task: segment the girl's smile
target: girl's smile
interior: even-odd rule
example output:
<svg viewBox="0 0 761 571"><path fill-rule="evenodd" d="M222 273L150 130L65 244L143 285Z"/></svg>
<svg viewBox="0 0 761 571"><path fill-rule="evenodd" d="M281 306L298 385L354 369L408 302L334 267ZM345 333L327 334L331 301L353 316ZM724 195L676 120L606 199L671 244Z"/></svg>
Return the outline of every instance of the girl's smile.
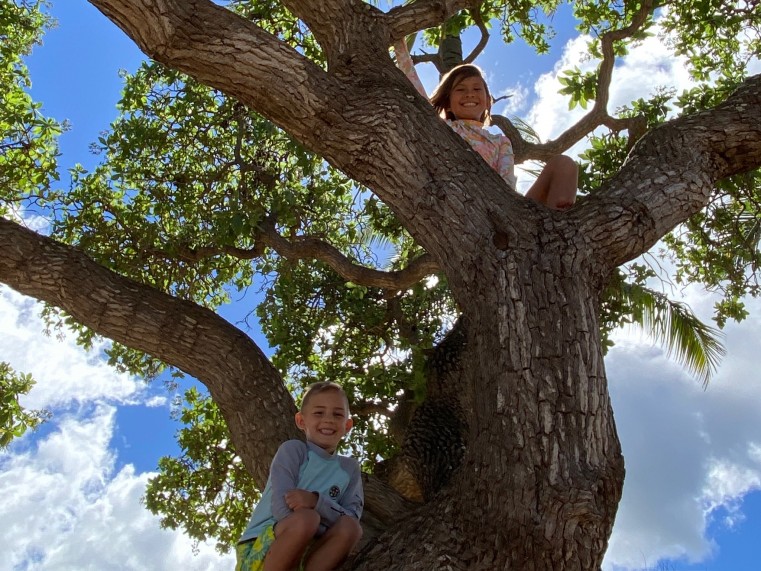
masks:
<svg viewBox="0 0 761 571"><path fill-rule="evenodd" d="M479 77L466 77L454 85L449 98L449 109L457 119L462 119L479 121L483 121L484 113L489 107L489 103L486 89L483 80Z"/></svg>

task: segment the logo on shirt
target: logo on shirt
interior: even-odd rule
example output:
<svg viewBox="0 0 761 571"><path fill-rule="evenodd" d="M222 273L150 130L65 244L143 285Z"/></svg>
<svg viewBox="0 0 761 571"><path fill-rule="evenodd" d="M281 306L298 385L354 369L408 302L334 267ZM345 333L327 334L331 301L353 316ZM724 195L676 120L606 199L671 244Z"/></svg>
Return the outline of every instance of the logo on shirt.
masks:
<svg viewBox="0 0 761 571"><path fill-rule="evenodd" d="M333 499L335 499L339 496L340 492L340 488L339 487L334 485L330 488L329 492L329 496Z"/></svg>

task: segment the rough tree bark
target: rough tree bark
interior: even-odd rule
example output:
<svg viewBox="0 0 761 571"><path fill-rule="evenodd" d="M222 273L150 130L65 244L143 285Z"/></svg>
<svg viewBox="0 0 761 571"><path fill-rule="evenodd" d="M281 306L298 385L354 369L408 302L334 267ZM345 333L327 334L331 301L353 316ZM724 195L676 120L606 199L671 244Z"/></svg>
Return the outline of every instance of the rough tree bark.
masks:
<svg viewBox="0 0 761 571"><path fill-rule="evenodd" d="M597 300L610 270L646 251L665 233L705 205L717 179L761 166L761 77L752 78L724 104L708 112L671 122L642 138L622 171L601 192L565 214L550 212L506 190L503 181L439 119L389 60L388 45L406 34L439 23L473 1L420 1L384 13L361 0L288 0L283 3L310 27L328 57L327 73L255 25L206 0L91 0L106 16L128 34L146 54L244 102L355 179L369 186L387 203L447 277L462 312L465 334L458 394L466 450L448 485L419 505L412 505L372 478L367 481L367 510L374 522L388 530L367 544L350 568L368 570L417 569L526 570L598 569L610 534L623 483L624 467L608 395L597 320ZM82 253L4 221L0 222L0 280L18 290L61 307L99 333L163 359L205 382L224 414L240 454L260 485L278 443L296 433L291 423L293 403L276 371L247 337L210 312L122 278L88 260Z"/></svg>

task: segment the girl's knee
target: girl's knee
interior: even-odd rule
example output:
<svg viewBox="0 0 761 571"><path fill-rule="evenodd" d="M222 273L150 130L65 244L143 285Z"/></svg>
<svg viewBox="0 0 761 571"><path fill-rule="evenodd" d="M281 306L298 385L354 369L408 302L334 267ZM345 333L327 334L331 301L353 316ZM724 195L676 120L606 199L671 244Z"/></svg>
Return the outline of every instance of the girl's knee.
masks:
<svg viewBox="0 0 761 571"><path fill-rule="evenodd" d="M566 155L555 155L548 161L547 165L557 172L565 174L578 174L578 164L570 157Z"/></svg>

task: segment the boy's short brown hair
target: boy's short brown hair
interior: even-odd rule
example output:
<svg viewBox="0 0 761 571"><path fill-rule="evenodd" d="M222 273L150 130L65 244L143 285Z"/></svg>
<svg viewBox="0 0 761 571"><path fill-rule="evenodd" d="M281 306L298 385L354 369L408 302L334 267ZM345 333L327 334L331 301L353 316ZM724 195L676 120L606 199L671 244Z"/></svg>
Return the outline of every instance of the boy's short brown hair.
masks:
<svg viewBox="0 0 761 571"><path fill-rule="evenodd" d="M337 391L343 396L346 406L347 417L349 414L349 405L348 398L342 386L334 382L328 381L319 381L311 384L307 387L303 395L301 403L300 410L303 411L311 397L326 391Z"/></svg>

